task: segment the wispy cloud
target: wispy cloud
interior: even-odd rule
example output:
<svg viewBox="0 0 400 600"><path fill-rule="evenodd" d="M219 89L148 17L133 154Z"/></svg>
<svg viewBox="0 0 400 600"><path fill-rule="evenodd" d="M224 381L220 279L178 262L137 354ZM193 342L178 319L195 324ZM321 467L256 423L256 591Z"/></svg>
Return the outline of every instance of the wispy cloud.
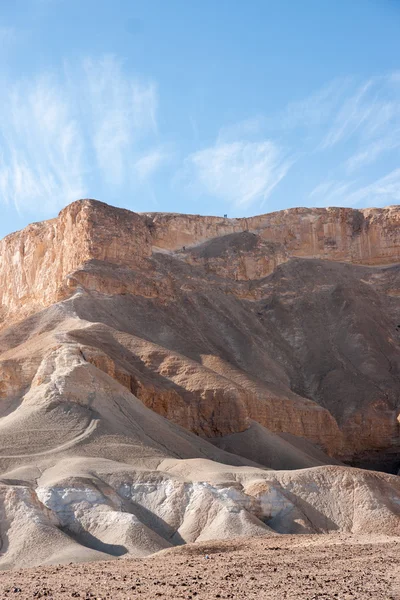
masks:
<svg viewBox="0 0 400 600"><path fill-rule="evenodd" d="M346 202L351 206L357 206L361 204L368 206L372 206L377 204L394 204L400 202L400 168L399 168L392 171L386 175L378 179L367 185L353 191L346 196Z"/></svg>
<svg viewBox="0 0 400 600"><path fill-rule="evenodd" d="M319 160L329 161L329 176L318 183L309 194L309 199L321 205L338 204L352 206L375 203L379 206L399 200L398 184L399 185L398 171L394 168L385 174L385 169L400 159L400 77L397 72L383 76L371 78L367 81L342 87L342 92L325 122L325 126L316 128L314 139L314 149L310 149L310 156L319 155Z"/></svg>
<svg viewBox="0 0 400 600"><path fill-rule="evenodd" d="M372 81L368 81L359 88L354 95L344 101L343 105L336 116L333 125L328 132L322 143L322 148L327 148L335 145L339 142L355 133L357 129L371 117L374 111L374 105L366 100L366 96L372 85Z"/></svg>
<svg viewBox="0 0 400 600"><path fill-rule="evenodd" d="M129 186L132 182L132 174L142 158L143 162L137 178L149 177L156 167L155 156L150 162L149 155L156 139L157 127L157 91L154 83L136 79L127 75L119 61L110 56L98 61L87 60L75 71L66 70L62 78L50 74L4 86L0 96L0 202L13 205L19 210L52 210L89 193L92 173L107 186Z"/></svg>
<svg viewBox="0 0 400 600"><path fill-rule="evenodd" d="M198 185L209 194L233 204L237 207L246 207L258 200L263 204L274 188L285 175L290 167L290 162L279 148L272 142L267 140L260 142L247 142L239 141L228 143L218 142L213 146L191 154L185 161L186 178L194 186Z"/></svg>
<svg viewBox="0 0 400 600"><path fill-rule="evenodd" d="M138 177L141 182L145 181L152 177L157 170L170 159L170 154L159 148L157 148L146 154L134 163L134 169Z"/></svg>
<svg viewBox="0 0 400 600"><path fill-rule="evenodd" d="M3 99L3 109L1 129L0 146L2 150L0 162L0 198L4 203L13 203L18 210L22 210L33 205L59 204L61 194L65 202L80 197L85 194L84 176L83 143L78 124L59 88L48 77L42 77L27 86L23 84L15 85Z"/></svg>
<svg viewBox="0 0 400 600"><path fill-rule="evenodd" d="M153 82L145 83L131 79L125 75L120 64L113 57L107 57L100 61L86 60L84 64L90 113L86 115L91 128L91 135L96 155L98 165L105 178L111 185L118 186L125 182L137 151L137 143L149 134L156 134L157 126L156 118L157 104L157 92Z"/></svg>
<svg viewBox="0 0 400 600"><path fill-rule="evenodd" d="M368 206L379 206L393 204L400 202L400 168L398 168L364 186L360 185L355 181L330 181L322 183L315 188L310 194L310 200L318 206L328 206L337 205L353 207Z"/></svg>
<svg viewBox="0 0 400 600"><path fill-rule="evenodd" d="M397 198L395 184L378 185L378 181L385 182L385 172L379 177L370 169L384 156L393 155L400 147L400 74L393 73L361 82L349 77L332 81L307 97L290 103L275 115L258 115L221 127L214 144L192 153L186 158L183 178L191 192L221 199L239 209L255 207L260 210L285 176L292 182L301 168L303 179L315 184L296 199L299 204L309 203L321 205L370 202L373 197L378 204ZM327 165L326 176L319 181L314 179L322 172L314 165ZM294 192L299 193L295 182ZM375 183L370 181L375 174Z"/></svg>
<svg viewBox="0 0 400 600"><path fill-rule="evenodd" d="M187 124L188 134L183 143L192 146L182 157L176 176L171 172L179 152L174 142L162 140L158 121L159 99L156 83L133 75L112 55L99 60L87 59L77 66L65 65L64 70L14 82L2 82L0 89L0 203L14 205L19 211L50 212L78 198L93 194L93 184L102 189L105 196L142 189L156 202L152 181L157 177L169 177L179 185L181 194L218 199L243 214L251 208L255 212L273 199L283 179L293 188L292 198L297 204L330 205L388 204L399 201L400 127L400 71L362 81L349 78L334 80L308 96L289 103L275 114L256 114L232 123L223 123L208 143L199 145L205 134L197 124L197 114L191 114ZM0 39L12 38L14 31L0 28Z"/></svg>
<svg viewBox="0 0 400 600"><path fill-rule="evenodd" d="M350 173L373 163L385 153L400 147L400 131L396 131L394 135L392 134L376 140L364 146L361 150L357 150L353 155L348 158L346 163L347 169Z"/></svg>
<svg viewBox="0 0 400 600"><path fill-rule="evenodd" d="M221 128L218 134L217 142L221 144L235 142L238 140L249 140L257 138L263 133L266 124L266 120L264 116L261 115L254 117L239 122L231 124Z"/></svg>
<svg viewBox="0 0 400 600"><path fill-rule="evenodd" d="M347 198L350 193L353 183L354 182L349 182L330 180L317 185L310 193L309 198L314 206L329 206L340 205L342 206L349 205Z"/></svg>

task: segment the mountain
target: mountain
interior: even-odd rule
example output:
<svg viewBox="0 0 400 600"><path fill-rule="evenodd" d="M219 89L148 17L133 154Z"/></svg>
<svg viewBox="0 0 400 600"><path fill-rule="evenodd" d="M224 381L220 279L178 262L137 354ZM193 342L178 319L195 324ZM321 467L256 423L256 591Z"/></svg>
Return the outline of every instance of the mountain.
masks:
<svg viewBox="0 0 400 600"><path fill-rule="evenodd" d="M141 556L181 543L245 536L341 531L400 535L400 422L400 209L295 209L244 219L154 213L138 214L89 199L68 205L56 219L32 225L0 241L0 567L96 559L127 554Z"/></svg>

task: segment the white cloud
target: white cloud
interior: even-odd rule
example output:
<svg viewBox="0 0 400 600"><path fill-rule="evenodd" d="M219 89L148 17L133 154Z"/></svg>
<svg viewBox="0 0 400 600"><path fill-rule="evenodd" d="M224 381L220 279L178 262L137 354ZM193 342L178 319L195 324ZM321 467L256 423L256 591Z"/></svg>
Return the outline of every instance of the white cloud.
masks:
<svg viewBox="0 0 400 600"><path fill-rule="evenodd" d="M322 165L327 165L327 175L309 194L308 199L319 206L340 205L357 206L361 203L381 205L399 201L398 183L399 184L398 172L393 170L385 174L384 158L391 167L400 159L400 81L399 72L373 78L357 84L348 79L346 85L329 86L300 103L296 103L288 114L292 114L292 118L287 120L293 130L301 123L302 114L307 125L305 138L311 141L305 154L305 161L316 160ZM330 99L331 94L335 94L335 100ZM305 163L304 171L309 167Z"/></svg>
<svg viewBox="0 0 400 600"><path fill-rule="evenodd" d="M348 159L346 163L347 169L350 173L375 162L381 155L400 146L400 132L397 132L395 136L384 137L364 146Z"/></svg>
<svg viewBox="0 0 400 600"><path fill-rule="evenodd" d="M366 96L372 85L372 81L368 81L360 87L353 96L346 100L336 116L334 123L322 143L322 148L327 148L333 146L345 138L353 134L372 114L374 110L374 105L366 101Z"/></svg>
<svg viewBox="0 0 400 600"><path fill-rule="evenodd" d="M392 171L388 174L378 179L373 182L354 191L347 196L346 200L350 206L356 206L362 203L368 206L391 204L400 202L400 168L399 168Z"/></svg>
<svg viewBox="0 0 400 600"><path fill-rule="evenodd" d="M186 160L186 176L191 181L192 185L197 185L208 194L232 203L237 207L248 207L257 200L261 200L261 205L268 197L274 188L285 175L290 167L290 162L284 156L276 144L268 140L260 142L251 142L239 141L228 143L217 143L213 146L191 154Z"/></svg>
<svg viewBox="0 0 400 600"><path fill-rule="evenodd" d="M313 206L325 207L332 206L341 206L348 205L346 198L352 186L352 182L337 181L331 180L320 184L313 189L309 196L309 197L312 202Z"/></svg>
<svg viewBox="0 0 400 600"><path fill-rule="evenodd" d="M379 158L389 153L392 160L396 149L400 148L400 77L394 73L386 76L371 78L363 82L348 78L334 80L304 99L290 103L275 116L259 115L222 127L217 135L215 144L191 154L186 158L183 179L192 193L203 193L228 202L237 207L262 206L295 161L305 174L304 181L312 179L316 163L319 169L326 167L327 177L314 187L308 195L309 202L321 205L336 205L356 203L373 196L381 204L383 196L397 198L395 184L378 187L367 183L371 176L370 166L375 165ZM303 199L299 196L298 203L303 203ZM378 191L382 197L378 200Z"/></svg>
<svg viewBox="0 0 400 600"><path fill-rule="evenodd" d="M132 169L143 157L142 172L144 172L147 158L147 178L155 168L155 157L151 168L148 145L153 145L157 124L157 91L153 82L140 81L124 72L121 64L112 56L98 61L87 60L78 69L60 78L50 74L3 87L0 93L0 202L15 205L18 210L45 211L53 210L90 193L90 178L94 173L97 180L113 187L130 185Z"/></svg>
<svg viewBox="0 0 400 600"><path fill-rule="evenodd" d="M205 194L240 208L261 207L288 173L294 178L294 193L298 191L297 182L307 182L311 191L303 186L295 201L304 205L304 198L319 205L398 201L398 178L395 170L385 174L382 158L388 159L387 171L395 167L400 145L400 73L393 73L383 77L375 77L363 82L348 78L333 81L304 99L289 104L275 115L255 115L236 123L223 125L207 147L198 147L200 134L195 115L189 117L189 136L196 145L183 161L177 179L186 193ZM100 60L88 59L74 69L67 65L58 75L49 74L13 82L2 82L0 89L0 203L13 204L21 211L50 212L77 198L93 194L93 181L106 192L130 191L142 187L152 195L151 179L157 175L162 166L172 162L171 144L165 144L160 137L157 119L158 93L155 83L128 74L123 63L109 55ZM0 28L0 39L14 34ZM324 168L325 178L315 180ZM295 161L298 169L290 169Z"/></svg>
<svg viewBox="0 0 400 600"><path fill-rule="evenodd" d="M87 80L87 87L90 110L89 121L91 125L93 141L98 165L108 182L112 185L120 185L124 183L134 158L135 144L147 135L156 132L157 126L156 121L157 99L156 89L153 83L143 83L127 77L123 72L120 64L112 57L107 57L99 62L89 60L85 61L84 68Z"/></svg>
<svg viewBox="0 0 400 600"><path fill-rule="evenodd" d="M309 196L311 198L315 198L319 199L322 197L326 197L332 190L336 182L332 181L326 181L316 186L311 192Z"/></svg>
<svg viewBox="0 0 400 600"><path fill-rule="evenodd" d="M169 155L161 149L155 149L140 158L134 165L134 169L139 180L139 181L143 181L147 180L169 159Z"/></svg>
<svg viewBox="0 0 400 600"><path fill-rule="evenodd" d="M304 134L296 140L297 145L306 142L308 151L328 151L339 144L354 143L361 145L379 140L385 136L388 140L394 128L400 128L400 74L396 72L385 76L375 77L363 82L356 82L353 77L334 80L304 99L289 103L280 113L268 118L268 128L275 133L290 136L296 130L303 130Z"/></svg>
<svg viewBox="0 0 400 600"><path fill-rule="evenodd" d="M368 206L382 206L400 202L400 167L366 185L360 186L354 181L329 181L322 183L315 188L309 196L315 206L347 206L351 207Z"/></svg>
<svg viewBox="0 0 400 600"><path fill-rule="evenodd" d="M220 129L218 136L217 143L221 144L235 142L238 140L247 139L257 137L261 134L265 126L266 122L264 117L259 116L244 120L244 121L226 126Z"/></svg>
<svg viewBox="0 0 400 600"><path fill-rule="evenodd" d="M7 94L3 91L3 108L0 144L2 151L2 159L0 165L0 200L8 204L12 202L19 211L31 206L59 205L73 200L85 194L83 164L83 145L78 126L71 111L60 90L47 78L40 78L29 85L16 85Z"/></svg>
<svg viewBox="0 0 400 600"><path fill-rule="evenodd" d="M372 78L358 86L351 94L343 96L338 110L332 113L331 118L332 124L324 136L320 148L327 149L352 139L364 144L370 141L380 141L382 137L388 138L393 137L393 126L400 126L400 93L399 82L394 75Z"/></svg>

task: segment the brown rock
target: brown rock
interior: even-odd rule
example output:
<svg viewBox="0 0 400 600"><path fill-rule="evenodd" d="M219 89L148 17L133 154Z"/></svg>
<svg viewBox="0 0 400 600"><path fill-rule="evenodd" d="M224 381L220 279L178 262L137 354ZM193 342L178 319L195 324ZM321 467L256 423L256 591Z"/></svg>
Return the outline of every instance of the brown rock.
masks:
<svg viewBox="0 0 400 600"><path fill-rule="evenodd" d="M63 335L81 345L84 358L117 380L156 412L202 436L211 437L245 431L253 419L274 432L284 432L307 438L335 456L348 459L384 450L390 458L399 449L399 378L398 325L400 314L397 299L400 292L398 270L375 265L395 265L400 259L400 209L295 209L244 219L232 219L169 214L137 214L89 199L71 204L54 220L34 224L0 242L0 279L2 371L0 394L9 402L30 384L41 357L56 342L49 333L69 297L73 309L61 327ZM33 354L34 338L39 332L35 358Z"/></svg>

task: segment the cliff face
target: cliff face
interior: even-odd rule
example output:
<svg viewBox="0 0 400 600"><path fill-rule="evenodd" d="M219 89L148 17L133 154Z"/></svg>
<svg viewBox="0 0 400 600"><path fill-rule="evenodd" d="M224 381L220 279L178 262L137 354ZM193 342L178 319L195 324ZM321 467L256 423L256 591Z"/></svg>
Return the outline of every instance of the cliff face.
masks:
<svg viewBox="0 0 400 600"><path fill-rule="evenodd" d="M399 476L345 467L340 461L397 472L400 452L400 289L398 208L357 212L343 209L310 210L302 209L238 220L180 215L137 214L85 199L66 207L55 220L33 225L0 241L0 568L103 559L109 556L143 556L187 542L287 533L357 532L399 535Z"/></svg>
<svg viewBox="0 0 400 600"><path fill-rule="evenodd" d="M77 343L85 359L126 387L154 411L200 435L211 438L245 431L253 419L274 432L285 432L312 440L332 455L348 459L383 452L389 462L400 447L398 416L400 412L399 295L400 207L357 211L349 209L295 209L244 219L165 214L137 214L88 199L70 204L55 220L34 224L0 241L0 348L3 373L0 396L10 404L34 377L40 361L55 344Z"/></svg>
<svg viewBox="0 0 400 600"><path fill-rule="evenodd" d="M400 208L396 206L380 209L355 210L340 208L314 209L293 209L245 219L229 219L188 215L155 213L137 214L130 211L110 207L97 201L87 200L76 202L65 208L56 219L31 225L22 231L9 235L0 242L0 302L3 319L7 316L28 314L40 307L44 307L68 296L74 284L69 276L88 261L101 261L130 268L150 268L146 261L158 250L178 252L178 257L192 265L201 265L211 272L229 279L248 281L262 278L270 274L276 266L292 257L316 258L369 265L393 264L400 261Z"/></svg>
<svg viewBox="0 0 400 600"><path fill-rule="evenodd" d="M141 217L129 211L110 209L104 204L91 201L79 201L70 205L60 213L58 218L45 222L32 224L25 229L8 236L0 242L0 302L3 319L7 316L24 316L69 296L74 285L69 276L82 265L91 260L107 261L120 265L138 263L146 256L151 255L151 247L149 231Z"/></svg>
<svg viewBox="0 0 400 600"><path fill-rule="evenodd" d="M374 208L359 210L343 208L296 208L243 219L223 219L216 217L202 217L190 215L151 213L147 215L153 224L154 230L153 235L154 245L171 250L177 250L184 246L199 244L211 239L235 233L250 232L260 235L262 239L284 245L291 256L322 258L368 264L377 264L392 263L400 258L399 235L400 209L397 205L381 209Z"/></svg>

